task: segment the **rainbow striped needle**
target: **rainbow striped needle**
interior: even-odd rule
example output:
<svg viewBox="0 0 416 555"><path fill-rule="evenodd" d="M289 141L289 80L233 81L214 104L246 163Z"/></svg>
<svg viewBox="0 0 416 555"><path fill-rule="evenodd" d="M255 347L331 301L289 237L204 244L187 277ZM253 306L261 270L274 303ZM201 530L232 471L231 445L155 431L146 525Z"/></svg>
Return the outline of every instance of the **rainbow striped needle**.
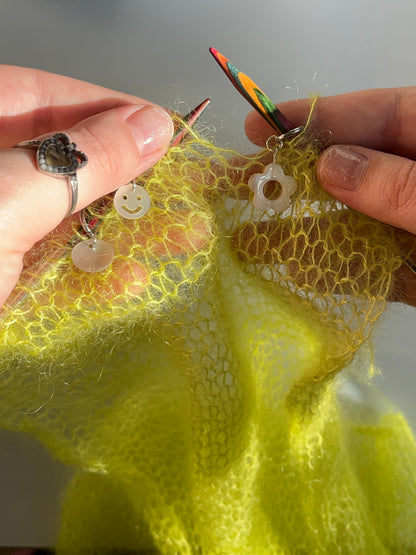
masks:
<svg viewBox="0 0 416 555"><path fill-rule="evenodd" d="M224 56L211 46L210 52L221 68L240 93L280 135L286 133L294 127L287 118L279 111L275 105L269 98L248 76L243 73Z"/></svg>

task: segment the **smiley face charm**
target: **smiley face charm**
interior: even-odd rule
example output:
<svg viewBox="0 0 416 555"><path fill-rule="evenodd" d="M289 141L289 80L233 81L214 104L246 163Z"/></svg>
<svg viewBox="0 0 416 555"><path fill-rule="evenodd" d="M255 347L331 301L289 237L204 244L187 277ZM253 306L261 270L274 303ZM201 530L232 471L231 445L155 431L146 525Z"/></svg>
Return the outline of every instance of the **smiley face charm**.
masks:
<svg viewBox="0 0 416 555"><path fill-rule="evenodd" d="M118 189L114 197L114 206L116 210L123 218L130 219L138 219L144 216L148 211L151 205L151 200L149 195L143 187L134 183L130 183Z"/></svg>

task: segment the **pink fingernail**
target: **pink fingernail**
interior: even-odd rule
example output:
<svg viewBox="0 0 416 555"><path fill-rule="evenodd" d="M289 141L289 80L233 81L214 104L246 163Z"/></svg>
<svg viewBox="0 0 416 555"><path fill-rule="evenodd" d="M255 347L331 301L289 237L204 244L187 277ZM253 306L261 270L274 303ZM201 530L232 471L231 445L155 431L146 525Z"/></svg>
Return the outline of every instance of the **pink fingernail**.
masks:
<svg viewBox="0 0 416 555"><path fill-rule="evenodd" d="M349 146L337 145L329 148L322 155L318 165L318 173L319 179L323 186L332 188L337 187L348 190L356 190L360 187L368 167L369 161L368 157Z"/></svg>
<svg viewBox="0 0 416 555"><path fill-rule="evenodd" d="M141 155L145 156L159 150L167 147L172 139L174 128L172 120L168 113L164 110L155 106L146 106L139 109L127 118L126 122L130 129Z"/></svg>

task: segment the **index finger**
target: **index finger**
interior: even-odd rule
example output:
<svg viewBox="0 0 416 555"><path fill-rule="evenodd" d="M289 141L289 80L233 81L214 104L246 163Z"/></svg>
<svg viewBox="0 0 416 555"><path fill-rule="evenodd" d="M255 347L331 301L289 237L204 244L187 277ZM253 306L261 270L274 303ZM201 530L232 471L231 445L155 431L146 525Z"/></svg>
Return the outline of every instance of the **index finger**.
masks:
<svg viewBox="0 0 416 555"><path fill-rule="evenodd" d="M355 144L396 154L410 158L416 158L416 87L404 87L400 88L367 90L318 99L314 110L311 127L320 131L331 131L330 142L334 144ZM247 117L245 127L248 138L256 144L263 146L268 137L275 132L268 125L257 112L251 112ZM279 110L296 126L304 124L308 116L311 102L308 98L279 104Z"/></svg>
<svg viewBox="0 0 416 555"><path fill-rule="evenodd" d="M8 148L23 140L39 136L52 131L73 127L76 123L99 113L128 104L139 104L143 105L152 103L137 97L112 90L75 79L34 69L4 65L0 65L0 148Z"/></svg>

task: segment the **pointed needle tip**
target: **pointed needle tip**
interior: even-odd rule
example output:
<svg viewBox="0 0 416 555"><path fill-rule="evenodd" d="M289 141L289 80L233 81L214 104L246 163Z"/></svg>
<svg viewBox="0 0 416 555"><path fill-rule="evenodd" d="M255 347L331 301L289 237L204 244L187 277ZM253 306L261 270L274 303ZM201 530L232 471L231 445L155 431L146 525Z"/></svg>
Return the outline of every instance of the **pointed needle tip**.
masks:
<svg viewBox="0 0 416 555"><path fill-rule="evenodd" d="M190 111L189 113L185 115L182 119L190 125L193 125L195 122L210 103L212 101L208 98L207 98Z"/></svg>
<svg viewBox="0 0 416 555"><path fill-rule="evenodd" d="M275 105L269 98L253 81L253 80L243 73L228 59L212 47L209 50L218 64L227 76L234 86L242 95L262 116L274 129L280 133L285 133L293 127L287 118L279 111Z"/></svg>
<svg viewBox="0 0 416 555"><path fill-rule="evenodd" d="M176 146L186 137L188 133L190 128L195 124L211 101L209 98L207 98L193 109L187 114L182 117L183 122L186 123L186 128L185 125L180 125L175 134L171 142L171 146Z"/></svg>
<svg viewBox="0 0 416 555"><path fill-rule="evenodd" d="M210 46L209 51L216 61L219 63L220 57L222 56L218 50L213 47L211 47Z"/></svg>

